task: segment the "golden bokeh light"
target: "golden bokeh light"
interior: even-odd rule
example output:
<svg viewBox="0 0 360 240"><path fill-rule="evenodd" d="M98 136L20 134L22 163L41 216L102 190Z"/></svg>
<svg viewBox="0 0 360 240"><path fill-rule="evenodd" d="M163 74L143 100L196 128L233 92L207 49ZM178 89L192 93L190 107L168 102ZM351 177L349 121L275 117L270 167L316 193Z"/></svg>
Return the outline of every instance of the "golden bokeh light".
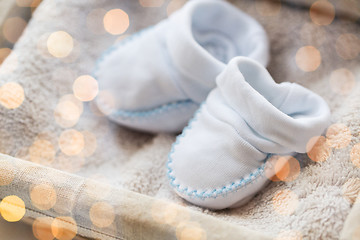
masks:
<svg viewBox="0 0 360 240"><path fill-rule="evenodd" d="M308 142L306 146L306 149L308 157L313 161L318 162L323 162L327 160L330 155L331 151L331 149L327 144L326 138L322 136L314 136L316 137L312 137Z"/></svg>
<svg viewBox="0 0 360 240"><path fill-rule="evenodd" d="M9 48L0 48L0 66L2 63L8 56L11 52L11 49Z"/></svg>
<svg viewBox="0 0 360 240"><path fill-rule="evenodd" d="M360 143L357 144L353 146L351 151L350 154L350 158L353 164L359 168L360 168Z"/></svg>
<svg viewBox="0 0 360 240"><path fill-rule="evenodd" d="M73 84L73 91L75 96L80 100L85 102L88 101L92 101L97 95L99 90L97 81L92 76L88 75L82 75L75 80Z"/></svg>
<svg viewBox="0 0 360 240"><path fill-rule="evenodd" d="M8 41L11 43L16 43L19 38L21 35L27 24L25 20L19 17L12 17L7 19L6 19L3 25L2 32L3 30L3 34L7 41Z"/></svg>
<svg viewBox="0 0 360 240"><path fill-rule="evenodd" d="M90 199L98 201L103 200L109 197L112 192L112 186L110 183L109 179L104 176L99 174L88 176L85 183L84 190L85 193ZM93 189L96 188L100 188L102 192L102 194L101 195L97 194Z"/></svg>
<svg viewBox="0 0 360 240"><path fill-rule="evenodd" d="M344 198L352 204L355 203L356 199L360 192L360 178L351 178L343 185L342 190L342 194Z"/></svg>
<svg viewBox="0 0 360 240"><path fill-rule="evenodd" d="M56 151L53 145L50 141L43 139L38 139L33 142L33 143L29 148L29 153L30 161L34 162L35 163L46 165L50 165L53 161L55 158Z"/></svg>
<svg viewBox="0 0 360 240"><path fill-rule="evenodd" d="M100 91L97 97L97 104L100 105L101 112L106 115L110 115L112 113L116 110L115 103L115 98L111 92L106 90L102 90L104 91Z"/></svg>
<svg viewBox="0 0 360 240"><path fill-rule="evenodd" d="M318 49L317 49L313 46L304 46L299 49L296 54L295 59L298 68L305 72L311 72L317 70L321 63L321 55Z"/></svg>
<svg viewBox="0 0 360 240"><path fill-rule="evenodd" d="M337 124L333 124L327 129L326 136L327 145L333 148L338 149L346 147L350 142L352 138L352 136L349 128L345 125L340 123L335 123Z"/></svg>
<svg viewBox="0 0 360 240"><path fill-rule="evenodd" d="M107 11L105 9L99 8L97 9L93 9L87 16L86 23L87 27L92 33L97 34L105 34L106 32L104 28L103 21L102 21Z"/></svg>
<svg viewBox="0 0 360 240"><path fill-rule="evenodd" d="M290 190L286 189L284 190L280 190L276 192L273 198L273 205L274 209L278 214L282 215L286 215L288 216L295 212L297 208L299 202L298 200L298 196L293 192Z"/></svg>
<svg viewBox="0 0 360 240"><path fill-rule="evenodd" d="M61 240L72 240L77 234L78 228L76 222L73 218L69 217L56 217L53 222L52 220L51 229L52 233L56 239Z"/></svg>
<svg viewBox="0 0 360 240"><path fill-rule="evenodd" d="M175 227L181 222L185 222L189 220L190 219L190 215L189 211L185 208L181 208L179 205L169 202L165 200L157 200L152 203L151 210L151 214L154 221L160 224L167 224Z"/></svg>
<svg viewBox="0 0 360 240"><path fill-rule="evenodd" d="M82 131L81 133L83 134L85 143L84 147L80 155L84 157L89 157L93 155L96 150L97 146L97 141L96 137L92 132L88 131Z"/></svg>
<svg viewBox="0 0 360 240"><path fill-rule="evenodd" d="M144 7L161 7L163 5L164 1L165 0L139 0L140 5Z"/></svg>
<svg viewBox="0 0 360 240"><path fill-rule="evenodd" d="M356 84L355 77L353 73L349 70L345 68L340 68L333 71L330 76L330 85L333 91L336 93L343 95L348 95L354 88Z"/></svg>
<svg viewBox="0 0 360 240"><path fill-rule="evenodd" d="M169 16L174 12L181 8L187 1L188 0L171 0L168 5L167 8L167 15Z"/></svg>
<svg viewBox="0 0 360 240"><path fill-rule="evenodd" d="M52 208L56 203L57 199L57 195L56 191L52 185L48 184L40 184L30 188L30 197L33 205L37 208L41 210L48 210Z"/></svg>
<svg viewBox="0 0 360 240"><path fill-rule="evenodd" d="M47 40L47 46L49 53L53 56L57 58L64 58L68 56L73 50L74 46L74 41L71 35L68 33L64 31L58 31L50 34Z"/></svg>
<svg viewBox="0 0 360 240"><path fill-rule="evenodd" d="M23 102L25 98L24 90L22 86L20 84L13 82L9 82L0 87L0 104L6 108L9 109L15 109L19 107Z"/></svg>
<svg viewBox="0 0 360 240"><path fill-rule="evenodd" d="M105 30L109 33L113 35L118 35L124 33L128 28L130 23L129 21L129 17L127 13L120 9L112 9L106 13L103 19L103 22Z"/></svg>
<svg viewBox="0 0 360 240"><path fill-rule="evenodd" d="M79 100L73 95L69 94L62 97L59 101L59 102L54 111L54 116L56 123L60 126L64 128L72 127L72 126L76 125L83 111L83 103Z"/></svg>
<svg viewBox="0 0 360 240"><path fill-rule="evenodd" d="M81 133L73 129L69 129L62 132L59 138L59 146L62 152L67 155L70 156L78 155L83 149L85 144L84 137Z"/></svg>
<svg viewBox="0 0 360 240"><path fill-rule="evenodd" d="M16 171L16 169L14 165L8 162L4 161L0 161L0 186L5 186L11 184L15 177Z"/></svg>
<svg viewBox="0 0 360 240"><path fill-rule="evenodd" d="M310 10L310 15L311 19L315 24L320 25L327 25L331 24L335 17L335 9L333 5L330 2L326 0L318 0L311 5Z"/></svg>
<svg viewBox="0 0 360 240"><path fill-rule="evenodd" d="M100 228L103 228L108 227L113 223L115 219L115 215L114 208L109 204L105 202L98 202L94 204L93 204L89 212L89 215L91 220L94 225Z"/></svg>
<svg viewBox="0 0 360 240"><path fill-rule="evenodd" d="M13 195L3 198L3 199L0 204L0 211L2 216L6 221L11 222L16 222L21 220L25 214L26 213L25 204L23 200L17 196Z"/></svg>
<svg viewBox="0 0 360 240"><path fill-rule="evenodd" d="M339 56L345 60L349 60L354 59L359 55L360 51L360 39L355 35L350 33L346 33L340 35L337 40L335 46L336 51Z"/></svg>
<svg viewBox="0 0 360 240"><path fill-rule="evenodd" d="M177 240L206 240L207 238L207 236L205 230L201 228L199 224L197 222L183 221L178 224L176 228L176 234Z"/></svg>
<svg viewBox="0 0 360 240"><path fill-rule="evenodd" d="M267 159L265 166L265 176L270 180L274 182L282 181L277 177L277 175L275 169L276 164L280 156L274 155Z"/></svg>
<svg viewBox="0 0 360 240"><path fill-rule="evenodd" d="M282 181L286 181L287 182L295 180L299 175L300 173L300 166L299 161L295 158L291 156L279 156L275 164L275 173L278 179Z"/></svg>
<svg viewBox="0 0 360 240"><path fill-rule="evenodd" d="M280 13L281 7L281 1L270 1L256 0L255 5L257 11L260 15L269 17L278 15Z"/></svg>
<svg viewBox="0 0 360 240"><path fill-rule="evenodd" d="M274 240L301 240L303 239L303 235L299 231L295 230L289 230L285 231L280 231L276 237L275 236Z"/></svg>
<svg viewBox="0 0 360 240"><path fill-rule="evenodd" d="M33 236L39 240L52 240L54 239L54 235L52 233L51 229L51 225L54 219L50 217L38 217L40 218L36 218L32 225Z"/></svg>

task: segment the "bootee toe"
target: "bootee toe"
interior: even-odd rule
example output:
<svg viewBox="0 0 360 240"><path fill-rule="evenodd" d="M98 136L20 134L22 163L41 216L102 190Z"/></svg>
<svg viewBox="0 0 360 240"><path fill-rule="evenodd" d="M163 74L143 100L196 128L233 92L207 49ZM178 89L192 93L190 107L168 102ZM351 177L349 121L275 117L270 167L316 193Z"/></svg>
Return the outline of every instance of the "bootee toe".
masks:
<svg viewBox="0 0 360 240"><path fill-rule="evenodd" d="M221 209L240 206L250 200L257 192L261 190L272 176L265 175L267 166L266 161L271 155L291 155L295 152L304 153L309 139L322 133L329 124L330 111L324 100L318 95L295 83L286 82L279 84L275 83L270 75L262 65L248 58L238 57L230 61L227 67L217 78L217 87L212 91L195 116L173 145L167 165L170 183L181 197L194 204L212 209Z"/></svg>

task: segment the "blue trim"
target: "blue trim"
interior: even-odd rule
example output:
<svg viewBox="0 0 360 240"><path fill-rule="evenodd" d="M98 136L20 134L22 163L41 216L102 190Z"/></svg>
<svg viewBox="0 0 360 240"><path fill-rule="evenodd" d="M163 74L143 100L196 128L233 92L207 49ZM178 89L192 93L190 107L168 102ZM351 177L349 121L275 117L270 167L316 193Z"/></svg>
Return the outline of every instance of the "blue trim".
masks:
<svg viewBox="0 0 360 240"><path fill-rule="evenodd" d="M195 114L193 119L191 119L187 127L185 127L181 135L177 136L175 143L172 144L171 150L168 156L168 160L166 165L168 170L167 172L167 176L170 181L170 185L175 188L178 193L184 194L190 197L195 197L203 199L208 198L215 198L219 196L224 195L236 191L245 186L253 182L259 177L263 176L265 168L267 158L261 166L256 169L244 178L240 178L225 186L220 187L213 189L201 190L192 190L190 191L188 186L184 187L179 184L175 184L176 177L171 174L173 174L173 170L170 165L173 162L172 155L175 151L175 146L179 144L180 140L186 136L187 131L192 128L192 123L196 121L198 116L200 113L202 108L204 104L202 104Z"/></svg>
<svg viewBox="0 0 360 240"><path fill-rule="evenodd" d="M168 112L172 109L177 109L182 107L186 107L193 104L197 104L191 100L181 100L183 101L178 101L170 103L165 104L158 107L147 110L139 111L134 111L118 110L110 115L116 117L128 118L149 117L153 115L161 114L167 112Z"/></svg>
<svg viewBox="0 0 360 240"><path fill-rule="evenodd" d="M145 110L133 111L123 110L119 110L109 115L117 118L121 118L125 119L130 118L135 118L142 117L140 118L149 117L153 115L164 113L168 112L173 109L184 108L188 107L190 105L194 104L198 105L199 104L189 99L185 100L182 100L174 102L164 104L160 106ZM128 43L141 36L148 31L153 29L155 26L151 26L141 30L136 33L113 45L103 52L103 53L97 60L95 64L95 69L91 75L97 80L97 71L98 73L100 63L109 55L113 53L117 49L124 46Z"/></svg>

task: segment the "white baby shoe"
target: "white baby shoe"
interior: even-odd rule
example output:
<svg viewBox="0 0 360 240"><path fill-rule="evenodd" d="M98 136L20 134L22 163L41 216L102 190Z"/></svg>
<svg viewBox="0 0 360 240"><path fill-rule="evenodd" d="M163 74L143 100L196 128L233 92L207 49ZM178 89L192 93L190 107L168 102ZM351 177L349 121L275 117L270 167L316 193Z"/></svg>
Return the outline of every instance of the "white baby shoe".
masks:
<svg viewBox="0 0 360 240"><path fill-rule="evenodd" d="M297 84L286 82L279 84L275 83L270 75L262 65L246 57L237 57L232 60L216 80L217 87L211 91L206 101L186 128L173 145L167 165L169 179L176 192L182 197L193 204L213 209L221 209L238 206L245 203L267 183L269 176L265 176L265 164L267 159L271 154L288 155L292 152L305 153L308 140L312 137L320 135L329 124L330 112L327 104L322 98L309 90Z"/></svg>
<svg viewBox="0 0 360 240"><path fill-rule="evenodd" d="M188 121L208 94L215 86L216 76L223 70L230 59L236 56L246 56L256 60L263 65L267 64L269 56L268 51L268 40L264 29L252 18L223 0L191 0L182 8L163 21L154 26L125 39L107 51L99 60L94 74L98 81L101 90L105 90L113 96L115 104L108 102L106 98L97 97L98 108L105 113L111 112L109 117L120 124L132 128L152 132L179 132L187 125Z"/></svg>

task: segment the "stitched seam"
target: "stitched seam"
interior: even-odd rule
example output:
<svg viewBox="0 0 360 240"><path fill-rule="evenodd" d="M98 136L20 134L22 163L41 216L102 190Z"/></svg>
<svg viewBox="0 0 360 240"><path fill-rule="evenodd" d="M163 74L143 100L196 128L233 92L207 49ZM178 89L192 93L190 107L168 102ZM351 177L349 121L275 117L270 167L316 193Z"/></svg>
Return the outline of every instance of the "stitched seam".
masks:
<svg viewBox="0 0 360 240"><path fill-rule="evenodd" d="M262 174L264 171L267 158L263 164L248 175L247 177L238 179L234 181L229 184L222 187L212 189L200 190L195 189L190 191L188 186L183 187L179 184L175 184L176 177L172 176L173 170L170 165L173 161L172 156L175 146L179 144L181 138L185 137L188 130L192 129L192 123L196 121L198 116L200 113L204 104L201 104L200 108L196 112L193 119L191 119L187 127L185 127L181 135L177 137L175 142L172 146L170 152L168 156L167 167L168 171L167 172L167 176L170 181L170 185L174 187L179 193L185 194L191 197L197 197L202 199L209 198L215 198L222 195L236 191L243 187L244 187L257 179L262 176Z"/></svg>
<svg viewBox="0 0 360 240"><path fill-rule="evenodd" d="M72 222L66 221L60 218L57 219L64 222L65 222L71 225L73 225L77 227L87 230L91 232L95 232L101 235L102 235L114 238L115 239L126 240L123 238L116 237L106 233L100 232L96 230L81 226L76 224L76 225L73 224ZM54 218L54 216L49 215L29 208L25 206L25 209L28 211L37 213L41 215L49 217ZM18 208L23 208L16 204L6 202L9 204ZM1 201L4 199L0 199Z"/></svg>
<svg viewBox="0 0 360 240"><path fill-rule="evenodd" d="M143 117L147 117L163 113L168 112L171 110L176 109L183 107L187 107L190 105L197 104L191 100L181 100L183 101L179 101L166 104L160 106L152 109L141 111L134 111L118 110L114 113L110 114L116 117L130 118Z"/></svg>

